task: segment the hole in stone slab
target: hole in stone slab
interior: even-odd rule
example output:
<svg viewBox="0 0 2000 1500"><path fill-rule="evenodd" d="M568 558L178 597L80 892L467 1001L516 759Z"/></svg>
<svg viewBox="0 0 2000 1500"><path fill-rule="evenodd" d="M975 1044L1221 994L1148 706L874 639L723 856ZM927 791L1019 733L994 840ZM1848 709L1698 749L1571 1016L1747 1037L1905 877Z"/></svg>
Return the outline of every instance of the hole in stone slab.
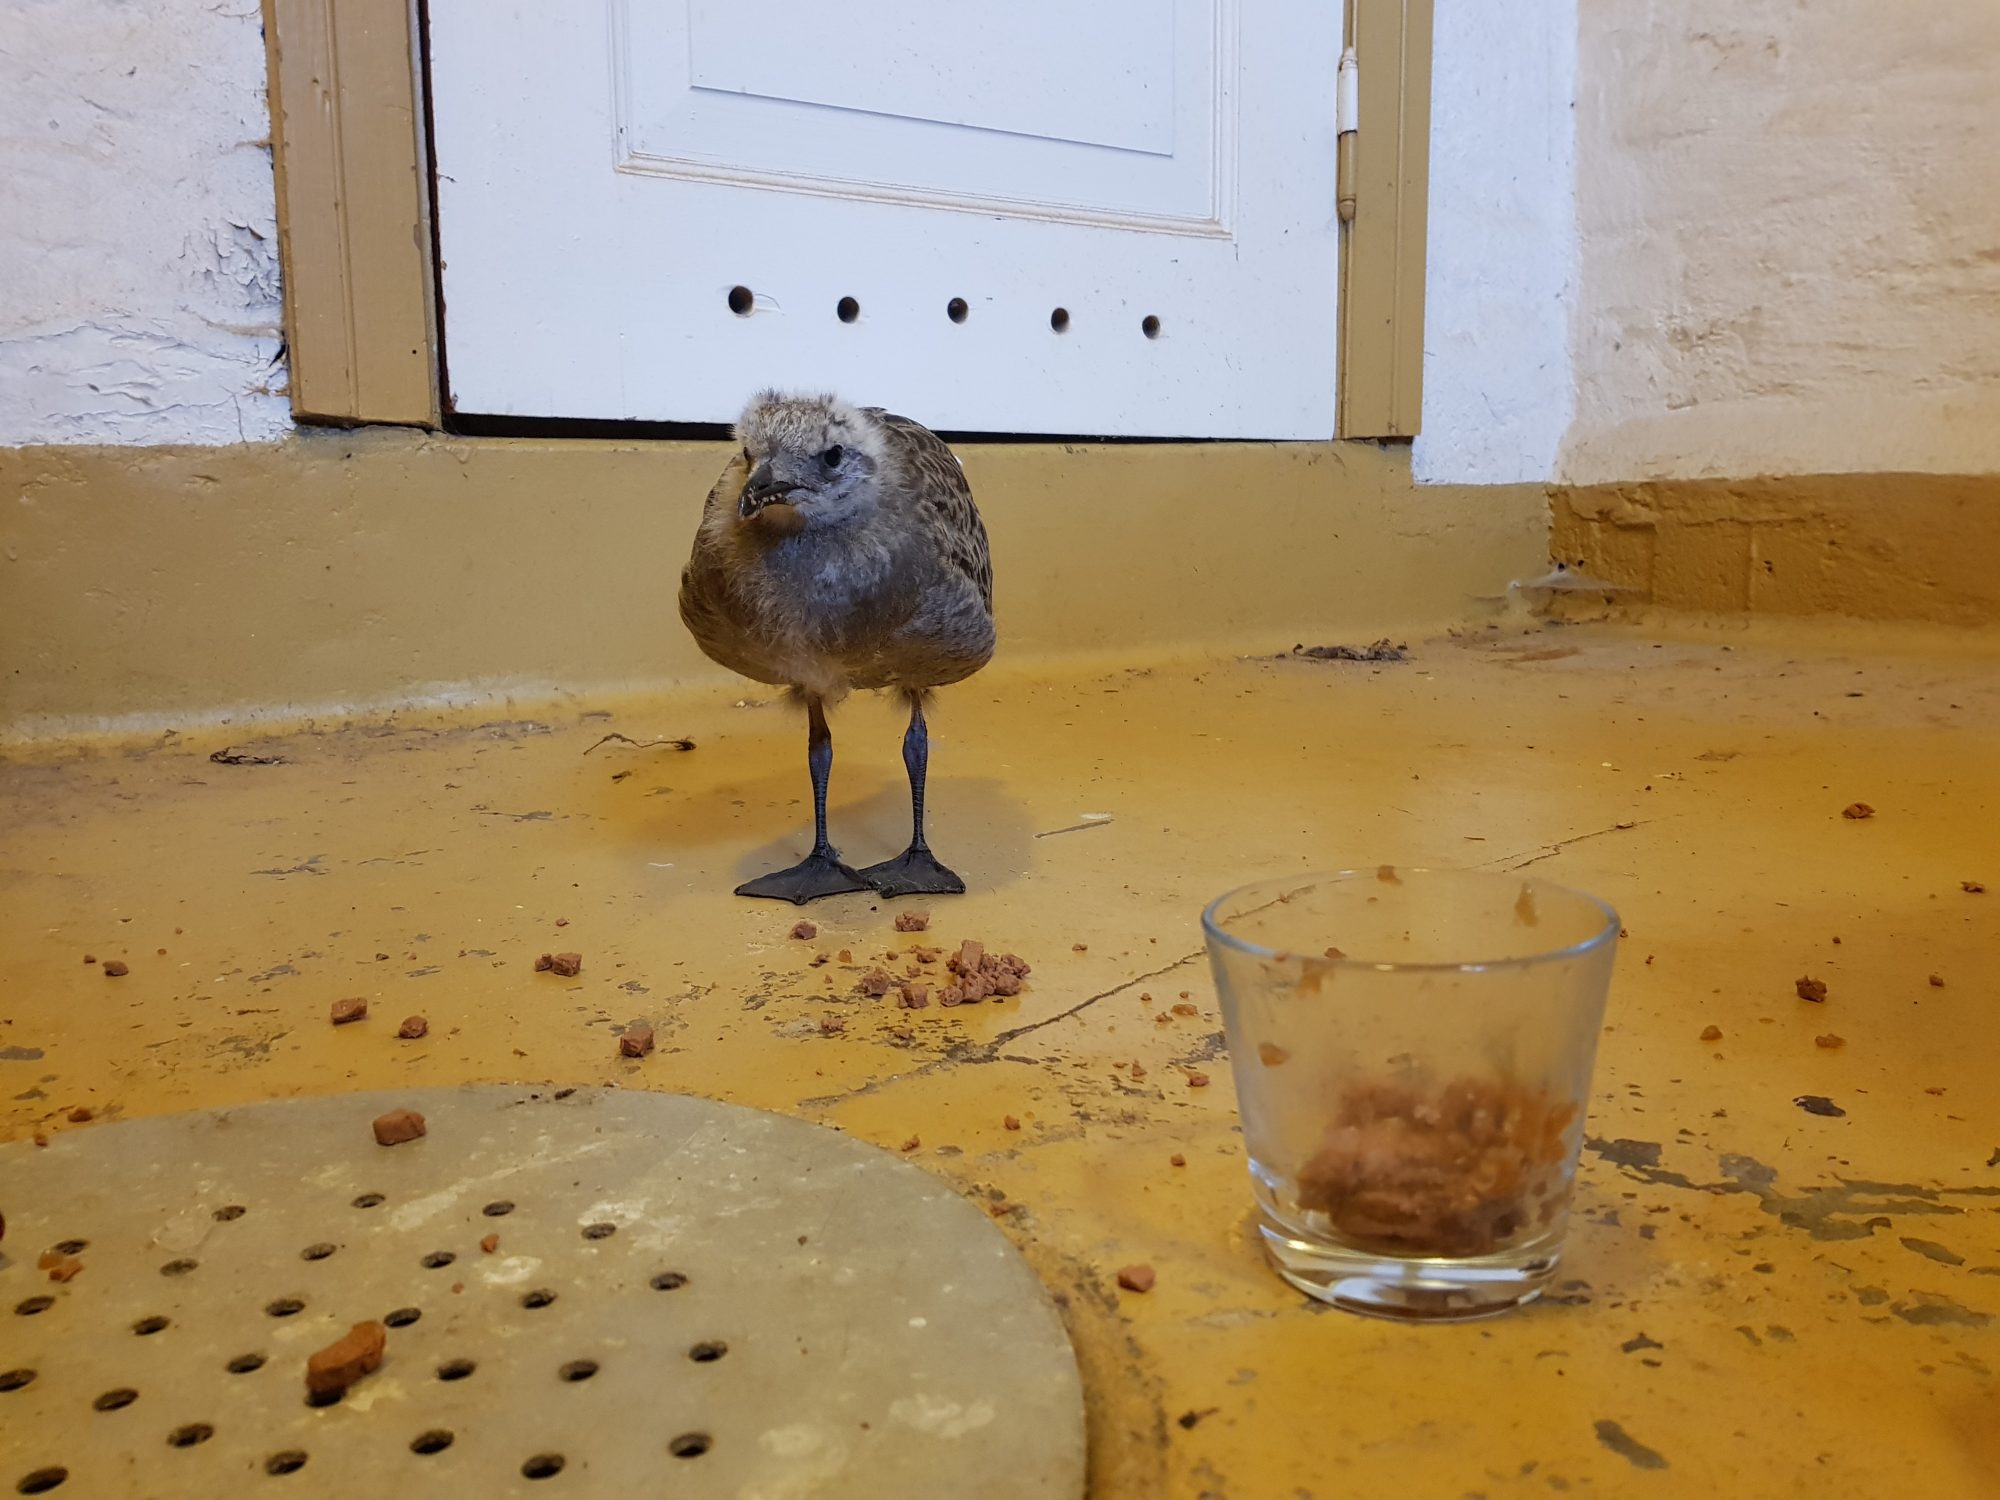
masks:
<svg viewBox="0 0 2000 1500"><path fill-rule="evenodd" d="M595 1361L586 1359L569 1362L560 1368L559 1375L562 1380L573 1383L587 1380L598 1372L599 1366Z"/></svg>
<svg viewBox="0 0 2000 1500"><path fill-rule="evenodd" d="M170 1326L170 1319L160 1315L150 1315L136 1321L132 1326L132 1331L135 1335L148 1336L164 1330Z"/></svg>
<svg viewBox="0 0 2000 1500"><path fill-rule="evenodd" d="M1070 325L1070 314L1066 308L1056 307L1049 316L1051 329L1059 334L1065 333Z"/></svg>
<svg viewBox="0 0 2000 1500"><path fill-rule="evenodd" d="M171 1277L183 1276L197 1269L199 1263L192 1259L183 1258L170 1261L160 1267L160 1274Z"/></svg>
<svg viewBox="0 0 2000 1500"><path fill-rule="evenodd" d="M447 1251L433 1251L422 1258L421 1263L424 1267L434 1269L441 1268L451 1265L456 1259L455 1253Z"/></svg>
<svg viewBox="0 0 2000 1500"><path fill-rule="evenodd" d="M739 316L748 316L754 308L754 294L747 286L738 285L731 288L727 295L727 305L732 312Z"/></svg>
<svg viewBox="0 0 2000 1500"><path fill-rule="evenodd" d="M1161 320L1155 315L1148 314L1142 320L1141 326L1143 335L1149 339L1155 339L1159 337L1161 330Z"/></svg>
<svg viewBox="0 0 2000 1500"><path fill-rule="evenodd" d="M301 1251L301 1258L308 1261L317 1261L326 1259L334 1254L337 1247L332 1244L323 1242L310 1245Z"/></svg>
<svg viewBox="0 0 2000 1500"><path fill-rule="evenodd" d="M244 1206L231 1204L219 1207L213 1211L212 1218L218 1222L228 1222L242 1217L247 1211Z"/></svg>
<svg viewBox="0 0 2000 1500"><path fill-rule="evenodd" d="M274 1476L292 1474L302 1469L308 1461L308 1454L299 1450L288 1450L271 1455L264 1464L266 1473Z"/></svg>
<svg viewBox="0 0 2000 1500"><path fill-rule="evenodd" d="M516 1206L512 1201L500 1200L485 1205L481 1212L488 1217L503 1217L513 1212Z"/></svg>
<svg viewBox="0 0 2000 1500"><path fill-rule="evenodd" d="M93 1401L93 1408L101 1413L123 1409L138 1399L138 1392L130 1388L119 1388L104 1392Z"/></svg>
<svg viewBox="0 0 2000 1500"><path fill-rule="evenodd" d="M292 1316L303 1310L305 1306L304 1300L296 1297L288 1297L274 1300L266 1305L265 1310L268 1315L279 1318Z"/></svg>
<svg viewBox="0 0 2000 1500"><path fill-rule="evenodd" d="M31 1369L13 1369L0 1374L0 1393L22 1389L35 1380L37 1372Z"/></svg>
<svg viewBox="0 0 2000 1500"><path fill-rule="evenodd" d="M695 1362L713 1362L721 1359L728 1351L728 1345L721 1340L699 1342L690 1348L688 1357Z"/></svg>
<svg viewBox="0 0 2000 1500"><path fill-rule="evenodd" d="M169 1445L179 1448L187 1448L196 1446L210 1439L214 1434L213 1426L206 1423L190 1423L177 1428L168 1435Z"/></svg>
<svg viewBox="0 0 2000 1500"><path fill-rule="evenodd" d="M949 320L956 324L961 324L965 322L969 313L969 307L964 298L954 297L948 302L946 311Z"/></svg>
<svg viewBox="0 0 2000 1500"><path fill-rule="evenodd" d="M228 1372L234 1374L251 1373L263 1367L266 1362L266 1355L253 1352L237 1356L228 1361L225 1367Z"/></svg>
<svg viewBox="0 0 2000 1500"><path fill-rule="evenodd" d="M527 1460L522 1466L521 1473L531 1480L548 1479L561 1472L565 1465L565 1458L559 1454L539 1454Z"/></svg>
<svg viewBox="0 0 2000 1500"><path fill-rule="evenodd" d="M468 1377L476 1370L476 1363L469 1359L460 1358L446 1361L437 1368L437 1377L444 1381L457 1381Z"/></svg>
<svg viewBox="0 0 2000 1500"><path fill-rule="evenodd" d="M60 1255L69 1256L77 1255L87 1248L89 1241L82 1239L68 1239L59 1242L52 1247L53 1252Z"/></svg>
<svg viewBox="0 0 2000 1500"><path fill-rule="evenodd" d="M448 1430L434 1429L421 1434L411 1441L410 1446L412 1452L422 1455L432 1455L443 1451L451 1446L455 1440L454 1434Z"/></svg>
<svg viewBox="0 0 2000 1500"><path fill-rule="evenodd" d="M551 1305L557 1298L557 1293L546 1289L535 1289L524 1294L521 1299L521 1306L528 1309L539 1309Z"/></svg>
<svg viewBox="0 0 2000 1500"><path fill-rule="evenodd" d="M687 1433L676 1437L669 1443L669 1451L674 1457L686 1459L698 1457L709 1451L712 1445L712 1439L706 1433Z"/></svg>
<svg viewBox="0 0 2000 1500"><path fill-rule="evenodd" d="M19 1481L16 1487L17 1493L24 1495L37 1495L47 1493L62 1485L68 1478L68 1470L60 1466L50 1466L30 1472Z"/></svg>
<svg viewBox="0 0 2000 1500"><path fill-rule="evenodd" d="M316 1392L308 1391L304 1403L310 1408L325 1408L340 1403L344 1397L345 1391L336 1389Z"/></svg>
<svg viewBox="0 0 2000 1500"><path fill-rule="evenodd" d="M686 1285L688 1279L684 1274L676 1272L666 1272L654 1276L649 1283L654 1290L668 1291L678 1289Z"/></svg>
<svg viewBox="0 0 2000 1500"><path fill-rule="evenodd" d="M384 1316L383 1321L388 1327L397 1328L407 1327L419 1321L422 1315L421 1309L413 1307L402 1307L394 1310Z"/></svg>
<svg viewBox="0 0 2000 1500"><path fill-rule="evenodd" d="M836 311L838 319L845 324L851 324L858 320L860 312L860 305L856 299L851 296L843 296L837 304Z"/></svg>
<svg viewBox="0 0 2000 1500"><path fill-rule="evenodd" d="M385 1195L378 1193L365 1193L352 1200L351 1206L360 1209L369 1209L379 1206L386 1201Z"/></svg>
<svg viewBox="0 0 2000 1500"><path fill-rule="evenodd" d="M606 1222L592 1224L584 1228L582 1232L584 1239L594 1241L604 1239L614 1235L617 1230L617 1225Z"/></svg>
<svg viewBox="0 0 2000 1500"><path fill-rule="evenodd" d="M17 1315L28 1316L39 1314L54 1305L55 1298L48 1295L38 1295L27 1298L16 1304L14 1310Z"/></svg>

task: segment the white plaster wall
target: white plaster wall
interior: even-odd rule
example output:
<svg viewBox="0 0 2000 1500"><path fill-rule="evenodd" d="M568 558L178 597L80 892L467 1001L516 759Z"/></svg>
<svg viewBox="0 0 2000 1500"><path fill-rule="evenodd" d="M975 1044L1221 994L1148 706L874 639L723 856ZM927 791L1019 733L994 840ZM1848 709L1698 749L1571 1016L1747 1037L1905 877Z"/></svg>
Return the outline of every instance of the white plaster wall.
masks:
<svg viewBox="0 0 2000 1500"><path fill-rule="evenodd" d="M1579 402L1558 475L1576 482L1828 472L2000 472L2000 5L1993 0L1932 0L1888 7L1875 0L1593 0L1582 8L1579 47L1578 198L1582 269L1575 353Z"/></svg>
<svg viewBox="0 0 2000 1500"><path fill-rule="evenodd" d="M1413 453L1414 471L1423 482L1531 482L1549 479L1574 406L1569 327L1577 282L1573 109L1576 72L1577 0L1522 0L1507 6L1488 0L1435 0L1423 422Z"/></svg>
<svg viewBox="0 0 2000 1500"><path fill-rule="evenodd" d="M272 439L292 430L281 350L281 306L261 20L256 0L0 0L0 445L63 443L210 443Z"/></svg>

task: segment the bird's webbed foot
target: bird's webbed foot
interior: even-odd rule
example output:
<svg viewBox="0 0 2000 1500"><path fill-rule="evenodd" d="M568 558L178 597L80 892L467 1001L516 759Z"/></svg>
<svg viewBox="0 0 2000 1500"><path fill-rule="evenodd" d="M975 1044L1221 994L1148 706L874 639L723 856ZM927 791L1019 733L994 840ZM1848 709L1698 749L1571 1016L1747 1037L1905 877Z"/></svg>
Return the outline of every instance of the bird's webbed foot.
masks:
<svg viewBox="0 0 2000 1500"><path fill-rule="evenodd" d="M750 880L736 889L736 895L786 900L801 905L828 896L874 889L866 877L843 863L831 847L817 848L797 865Z"/></svg>
<svg viewBox="0 0 2000 1500"><path fill-rule="evenodd" d="M966 888L961 877L938 861L926 846L914 845L901 855L862 870L860 875L877 893L886 898L914 895L962 895Z"/></svg>

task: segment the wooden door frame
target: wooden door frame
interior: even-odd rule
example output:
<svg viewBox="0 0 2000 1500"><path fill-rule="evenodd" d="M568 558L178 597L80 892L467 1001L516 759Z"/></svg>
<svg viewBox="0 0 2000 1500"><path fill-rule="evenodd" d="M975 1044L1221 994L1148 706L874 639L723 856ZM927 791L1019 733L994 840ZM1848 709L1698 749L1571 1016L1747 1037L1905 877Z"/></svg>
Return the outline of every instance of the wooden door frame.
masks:
<svg viewBox="0 0 2000 1500"><path fill-rule="evenodd" d="M300 422L442 426L439 326L418 0L263 0L286 328L294 415ZM1408 439L1418 432L1421 405L1432 0L1348 0L1347 34L1360 62L1359 114L1350 184L1356 207L1341 234L1336 434L1342 438Z"/></svg>

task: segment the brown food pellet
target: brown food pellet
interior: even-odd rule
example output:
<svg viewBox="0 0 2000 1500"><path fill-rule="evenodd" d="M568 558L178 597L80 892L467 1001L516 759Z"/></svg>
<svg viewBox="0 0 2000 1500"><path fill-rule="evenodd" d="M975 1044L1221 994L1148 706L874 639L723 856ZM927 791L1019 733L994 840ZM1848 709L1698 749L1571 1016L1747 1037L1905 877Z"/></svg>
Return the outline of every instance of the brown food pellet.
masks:
<svg viewBox="0 0 2000 1500"><path fill-rule="evenodd" d="M1186 1017L1192 1017L1198 1015L1198 1008L1191 1003L1179 1002L1171 1006L1171 1012L1176 1015Z"/></svg>
<svg viewBox="0 0 2000 1500"><path fill-rule="evenodd" d="M1134 1081L1143 1080L1147 1075L1147 1071L1141 1063L1135 1060L1131 1063L1130 1076Z"/></svg>
<svg viewBox="0 0 2000 1500"><path fill-rule="evenodd" d="M482 1253L489 1254L495 1253L499 1249L500 1239L498 1233L488 1233L480 1242L479 1246Z"/></svg>
<svg viewBox="0 0 2000 1500"><path fill-rule="evenodd" d="M337 1026L357 1022L367 1017L369 1006L368 999L361 997L349 997L332 1001L330 1013L332 1024Z"/></svg>
<svg viewBox="0 0 2000 1500"><path fill-rule="evenodd" d="M1020 1118L1010 1115L1005 1115L1003 1119L1003 1128L1009 1131L1018 1131L1022 1128Z"/></svg>
<svg viewBox="0 0 2000 1500"><path fill-rule="evenodd" d="M917 1135L913 1134L902 1143L900 1150L906 1153L914 1151L921 1147L921 1138Z"/></svg>
<svg viewBox="0 0 2000 1500"><path fill-rule="evenodd" d="M1258 1043L1258 1053L1260 1061L1264 1066L1271 1067L1279 1066L1289 1060L1290 1054L1288 1050L1271 1042L1266 1041Z"/></svg>
<svg viewBox="0 0 2000 1500"><path fill-rule="evenodd" d="M1961 882L1961 890L1969 894L1980 894L1985 892L1986 888L1982 882L1975 880L1966 880ZM106 971L109 972L109 964Z"/></svg>
<svg viewBox="0 0 2000 1500"><path fill-rule="evenodd" d="M1176 1167L1185 1167L1187 1161L1183 1153L1174 1153L1170 1158L1170 1164Z"/></svg>
<svg viewBox="0 0 2000 1500"><path fill-rule="evenodd" d="M553 924L559 927L566 927L569 923L569 919L565 917L556 918Z"/></svg>
<svg viewBox="0 0 2000 1500"><path fill-rule="evenodd" d="M872 998L879 998L888 994L891 989L896 987L896 979L879 966L871 969L856 983L860 992Z"/></svg>
<svg viewBox="0 0 2000 1500"><path fill-rule="evenodd" d="M1400 1082L1361 1082L1349 1088L1317 1151L1298 1172L1297 1200L1301 1209L1325 1214L1342 1236L1365 1246L1408 1253L1461 1256L1487 1254L1536 1223L1550 1223L1567 1192L1561 1173L1578 1107L1543 1090L1508 1080L1468 1077L1427 1089Z"/></svg>
<svg viewBox="0 0 2000 1500"><path fill-rule="evenodd" d="M1198 1088L1205 1087L1209 1084L1210 1080L1207 1074L1199 1070L1189 1070L1186 1076L1187 1085L1191 1088Z"/></svg>
<svg viewBox="0 0 2000 1500"><path fill-rule="evenodd" d="M1944 987L1945 982L1941 974L1933 973L1929 975L1928 982L1931 987Z"/></svg>
<svg viewBox="0 0 2000 1500"><path fill-rule="evenodd" d="M544 953L538 958L534 966L537 972L551 972L560 977L574 977L579 974L582 964L582 955L574 952L554 953Z"/></svg>
<svg viewBox="0 0 2000 1500"><path fill-rule="evenodd" d="M427 1035L428 1027L428 1019L421 1015L414 1015L406 1018L400 1025L397 1034L400 1039L420 1039Z"/></svg>
<svg viewBox="0 0 2000 1500"><path fill-rule="evenodd" d="M95 964L97 961L94 955L88 954L83 955L83 963L87 965Z"/></svg>
<svg viewBox="0 0 2000 1500"><path fill-rule="evenodd" d="M75 1257L65 1256L58 1256L43 1266L51 1282L66 1283L74 1279L84 1268L83 1262Z"/></svg>
<svg viewBox="0 0 2000 1500"><path fill-rule="evenodd" d="M69 1122L78 1124L90 1122L94 1117L94 1112L90 1107L78 1106L68 1111L67 1118Z"/></svg>
<svg viewBox="0 0 2000 1500"><path fill-rule="evenodd" d="M655 1046L655 1032L652 1024L642 1021L635 1021L627 1026L619 1038L619 1051L621 1056L628 1058L641 1058L651 1053Z"/></svg>
<svg viewBox="0 0 2000 1500"><path fill-rule="evenodd" d="M1815 1046L1824 1049L1835 1049L1845 1045L1844 1038L1836 1034L1829 1033L1820 1035L1815 1038Z"/></svg>
<svg viewBox="0 0 2000 1500"><path fill-rule="evenodd" d="M373 1122L373 1134L379 1145L392 1146L421 1138L426 1134L425 1119L420 1113L401 1107L377 1117Z"/></svg>
<svg viewBox="0 0 2000 1500"><path fill-rule="evenodd" d="M1402 882L1394 865L1384 864L1378 868L1377 877L1380 882L1387 884L1400 885Z"/></svg>
<svg viewBox="0 0 2000 1500"><path fill-rule="evenodd" d="M1815 1003L1822 1003L1827 999L1828 991L1826 984L1820 980L1808 977L1802 977L1795 981L1795 991L1800 999Z"/></svg>
<svg viewBox="0 0 2000 1500"><path fill-rule="evenodd" d="M1148 1005L1153 1004L1153 996L1148 992L1141 992L1138 998L1140 1003Z"/></svg>
<svg viewBox="0 0 2000 1500"><path fill-rule="evenodd" d="M1152 1265L1140 1264L1120 1268L1116 1274L1118 1287L1138 1293L1147 1293L1156 1285L1156 1273Z"/></svg>
<svg viewBox="0 0 2000 1500"><path fill-rule="evenodd" d="M817 925L808 920L800 920L791 928L790 937L797 940L807 941L816 938L818 931Z"/></svg>
<svg viewBox="0 0 2000 1500"><path fill-rule="evenodd" d="M1333 946L1329 946L1324 951L1324 957L1330 960L1335 960L1344 959L1346 956L1343 950Z"/></svg>
<svg viewBox="0 0 2000 1500"><path fill-rule="evenodd" d="M312 1354L307 1361L306 1383L309 1394L317 1398L342 1394L365 1375L379 1368L385 1355L387 1330L381 1322L371 1321L354 1324L342 1338Z"/></svg>
<svg viewBox="0 0 2000 1500"><path fill-rule="evenodd" d="M107 977L124 977L130 973L128 964L121 960L114 959L103 962L102 971Z"/></svg>
<svg viewBox="0 0 2000 1500"><path fill-rule="evenodd" d="M899 1007L906 1009L920 1009L927 1008L930 1002L930 994L928 986L912 984L905 984L900 987Z"/></svg>
<svg viewBox="0 0 2000 1500"><path fill-rule="evenodd" d="M1080 953L1088 951L1088 945L1084 943L1074 943L1072 946L1072 951Z"/></svg>
<svg viewBox="0 0 2000 1500"><path fill-rule="evenodd" d="M902 932L922 932L928 929L930 922L930 914L926 911L907 911L897 915L894 921L895 930Z"/></svg>
<svg viewBox="0 0 2000 1500"><path fill-rule="evenodd" d="M1711 1024L1702 1031L1699 1039L1708 1042L1720 1040L1723 1034L1719 1027Z"/></svg>
<svg viewBox="0 0 2000 1500"><path fill-rule="evenodd" d="M1842 809L1842 817L1851 820L1860 820L1871 818L1876 810L1870 805L1864 802L1857 801L1848 805Z"/></svg>
<svg viewBox="0 0 2000 1500"><path fill-rule="evenodd" d="M838 951L837 956L838 961L844 964L850 964L854 961L852 951L844 948Z"/></svg>
<svg viewBox="0 0 2000 1500"><path fill-rule="evenodd" d="M949 966L954 972L962 974L974 974L979 971L984 957L983 944L972 940L965 940L962 944L959 952L951 961Z"/></svg>
<svg viewBox="0 0 2000 1500"><path fill-rule="evenodd" d="M832 1036L843 1034L847 1027L847 1019L833 1013L826 1013L819 1021L818 1028L822 1036Z"/></svg>

